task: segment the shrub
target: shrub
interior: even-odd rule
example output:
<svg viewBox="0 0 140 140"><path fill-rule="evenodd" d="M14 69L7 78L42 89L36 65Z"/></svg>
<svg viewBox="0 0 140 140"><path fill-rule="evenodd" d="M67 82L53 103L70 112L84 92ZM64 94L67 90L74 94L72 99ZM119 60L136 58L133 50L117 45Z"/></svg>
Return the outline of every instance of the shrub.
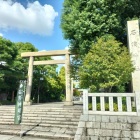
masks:
<svg viewBox="0 0 140 140"><path fill-rule="evenodd" d="M117 103L113 103L114 112L115 110L117 112L118 111L118 107ZM122 104L122 109L123 111L127 111L127 107L126 104ZM105 111L109 111L109 103L105 103ZM97 107L96 105L97 109L97 111L100 111L101 110L100 103L97 103ZM92 110L92 103L89 103L88 105L88 109L91 110ZM132 107L132 111L135 112L136 111L136 107Z"/></svg>
<svg viewBox="0 0 140 140"><path fill-rule="evenodd" d="M80 96L80 91L79 91L76 89L74 89L73 94L75 96Z"/></svg>

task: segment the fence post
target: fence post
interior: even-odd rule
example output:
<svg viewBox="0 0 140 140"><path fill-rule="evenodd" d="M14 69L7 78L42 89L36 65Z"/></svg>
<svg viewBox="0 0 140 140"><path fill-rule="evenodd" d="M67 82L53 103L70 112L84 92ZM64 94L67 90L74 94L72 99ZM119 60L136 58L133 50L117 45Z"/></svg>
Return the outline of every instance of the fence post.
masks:
<svg viewBox="0 0 140 140"><path fill-rule="evenodd" d="M137 115L140 116L140 92L135 92L136 96L136 105Z"/></svg>
<svg viewBox="0 0 140 140"><path fill-rule="evenodd" d="M88 114L88 90L83 90L83 114Z"/></svg>

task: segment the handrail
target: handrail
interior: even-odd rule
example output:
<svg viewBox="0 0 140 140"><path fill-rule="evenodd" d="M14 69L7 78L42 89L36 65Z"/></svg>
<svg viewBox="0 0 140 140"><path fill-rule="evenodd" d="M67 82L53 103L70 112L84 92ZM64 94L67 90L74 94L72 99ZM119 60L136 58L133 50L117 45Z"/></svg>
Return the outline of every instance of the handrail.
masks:
<svg viewBox="0 0 140 140"><path fill-rule="evenodd" d="M132 93L88 93L88 90L83 90L83 114L95 114L118 115L136 115L140 116L140 92ZM136 111L133 111L132 108L132 96L134 99L135 104L136 108ZM117 111L115 110L114 112L114 96L117 99L116 102L118 110ZM88 106L89 104L89 97L93 98L91 100L92 106L92 110L89 110ZM126 111L123 110L123 97L125 97L126 102L125 107L126 105ZM97 108L97 98L99 98L100 110L98 109ZM109 107L109 108L108 112L105 108L105 104L108 103Z"/></svg>

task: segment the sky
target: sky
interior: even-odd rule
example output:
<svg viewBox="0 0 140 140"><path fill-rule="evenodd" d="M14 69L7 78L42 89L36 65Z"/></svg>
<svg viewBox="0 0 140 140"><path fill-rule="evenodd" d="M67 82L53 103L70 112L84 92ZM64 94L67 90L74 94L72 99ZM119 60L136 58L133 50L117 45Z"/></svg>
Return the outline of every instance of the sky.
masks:
<svg viewBox="0 0 140 140"><path fill-rule="evenodd" d="M7 39L11 40L13 42L29 42L35 46L39 51L44 50L48 50L46 51L53 50L61 50L66 49L69 45L69 44L68 40L63 39L63 36L61 28L60 29L61 14L63 6L63 1L65 0L0 0L0 36L2 36Z"/></svg>

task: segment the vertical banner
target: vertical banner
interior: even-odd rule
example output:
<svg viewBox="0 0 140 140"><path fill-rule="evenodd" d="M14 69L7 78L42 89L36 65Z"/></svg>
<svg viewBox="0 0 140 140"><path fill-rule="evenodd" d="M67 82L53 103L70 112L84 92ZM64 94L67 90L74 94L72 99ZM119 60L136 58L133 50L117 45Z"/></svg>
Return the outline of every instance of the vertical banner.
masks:
<svg viewBox="0 0 140 140"><path fill-rule="evenodd" d="M140 92L140 38L139 25L139 21L137 20L133 20L131 21L127 21L128 35L129 50L132 58L133 64L135 68L135 70L132 74L132 80L133 92Z"/></svg>
<svg viewBox="0 0 140 140"><path fill-rule="evenodd" d="M20 80L19 88L17 94L16 104L15 109L15 114L14 123L16 124L20 124L22 120L22 115L23 105L25 90L26 84L26 80Z"/></svg>

